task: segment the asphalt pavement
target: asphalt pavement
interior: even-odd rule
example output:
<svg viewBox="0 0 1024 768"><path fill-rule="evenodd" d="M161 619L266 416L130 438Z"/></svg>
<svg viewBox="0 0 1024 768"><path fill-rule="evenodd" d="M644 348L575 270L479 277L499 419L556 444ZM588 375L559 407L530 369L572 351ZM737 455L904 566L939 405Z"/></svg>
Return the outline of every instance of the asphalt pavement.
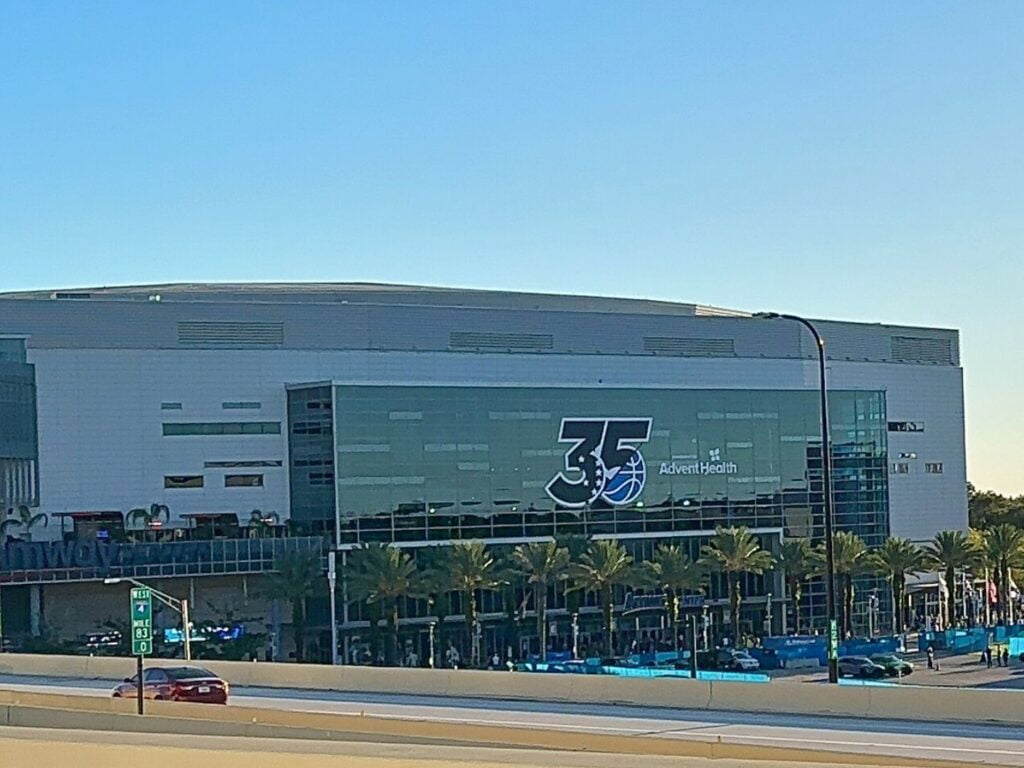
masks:
<svg viewBox="0 0 1024 768"><path fill-rule="evenodd" d="M676 739L710 739L781 747L826 749L891 756L905 756L1024 766L1024 733L1021 728L985 723L959 724L858 718L628 707L604 704L571 704L354 693L243 687L232 687L232 704L311 712L357 713L390 718L485 724L647 736ZM0 675L0 688L82 695L106 695L117 681L11 676Z"/></svg>

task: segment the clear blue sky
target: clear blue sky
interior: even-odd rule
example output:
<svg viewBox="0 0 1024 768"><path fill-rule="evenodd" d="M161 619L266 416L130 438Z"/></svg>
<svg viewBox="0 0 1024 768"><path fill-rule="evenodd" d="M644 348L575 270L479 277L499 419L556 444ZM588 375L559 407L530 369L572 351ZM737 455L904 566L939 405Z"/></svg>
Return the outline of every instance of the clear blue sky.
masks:
<svg viewBox="0 0 1024 768"><path fill-rule="evenodd" d="M656 297L750 309L776 308L819 316L961 328L967 386L969 477L979 486L1024 493L1020 458L1024 257L1024 5L1018 2L741 3L497 2L133 2L9 2L0 4L0 289L191 280L364 280Z"/></svg>

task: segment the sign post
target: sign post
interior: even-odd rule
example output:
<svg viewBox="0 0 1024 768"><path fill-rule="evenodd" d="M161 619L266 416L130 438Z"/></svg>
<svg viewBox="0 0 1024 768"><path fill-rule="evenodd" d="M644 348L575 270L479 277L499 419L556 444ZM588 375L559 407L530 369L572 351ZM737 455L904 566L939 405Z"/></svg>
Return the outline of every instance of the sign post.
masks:
<svg viewBox="0 0 1024 768"><path fill-rule="evenodd" d="M132 652L137 658L137 711L140 716L144 713L144 688L143 684L144 666L144 656L152 654L153 646L152 619L152 594L149 588L141 587L131 588L130 599L131 627L132 635Z"/></svg>

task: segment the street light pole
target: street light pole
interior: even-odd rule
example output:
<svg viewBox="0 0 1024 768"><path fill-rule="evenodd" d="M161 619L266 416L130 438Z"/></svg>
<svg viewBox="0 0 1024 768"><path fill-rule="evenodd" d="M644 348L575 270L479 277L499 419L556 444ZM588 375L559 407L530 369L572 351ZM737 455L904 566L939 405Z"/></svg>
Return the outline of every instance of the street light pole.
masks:
<svg viewBox="0 0 1024 768"><path fill-rule="evenodd" d="M103 583L107 585L114 585L126 582L138 587L149 589L152 595L166 605L182 615L183 629L183 647L186 661L192 661L190 639L191 627L189 603L188 599L179 599L158 590L136 579L129 577L104 578Z"/></svg>
<svg viewBox="0 0 1024 768"><path fill-rule="evenodd" d="M336 552L332 550L328 554L328 577L330 596L331 646L332 646L331 657L331 665L338 665L338 644L336 610Z"/></svg>
<svg viewBox="0 0 1024 768"><path fill-rule="evenodd" d="M833 527L833 509L831 467L831 445L827 398L825 342L815 326L805 318L796 315L768 312L755 314L759 318L788 320L802 324L813 336L817 347L818 357L823 490L824 526L826 564L825 582L826 590L826 611L829 624L828 645L828 669L829 683L838 684L838 630L836 625L837 617L835 594L835 581Z"/></svg>

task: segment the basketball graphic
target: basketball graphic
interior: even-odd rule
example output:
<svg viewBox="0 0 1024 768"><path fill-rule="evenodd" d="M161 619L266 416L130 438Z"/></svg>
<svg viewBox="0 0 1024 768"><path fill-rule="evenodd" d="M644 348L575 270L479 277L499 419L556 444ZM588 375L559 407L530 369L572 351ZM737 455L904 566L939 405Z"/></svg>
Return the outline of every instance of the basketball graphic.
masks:
<svg viewBox="0 0 1024 768"><path fill-rule="evenodd" d="M623 505L628 504L635 500L641 493L645 484L646 470L644 459L639 451L633 450L629 459L607 478L602 496L605 500L614 505Z"/></svg>

